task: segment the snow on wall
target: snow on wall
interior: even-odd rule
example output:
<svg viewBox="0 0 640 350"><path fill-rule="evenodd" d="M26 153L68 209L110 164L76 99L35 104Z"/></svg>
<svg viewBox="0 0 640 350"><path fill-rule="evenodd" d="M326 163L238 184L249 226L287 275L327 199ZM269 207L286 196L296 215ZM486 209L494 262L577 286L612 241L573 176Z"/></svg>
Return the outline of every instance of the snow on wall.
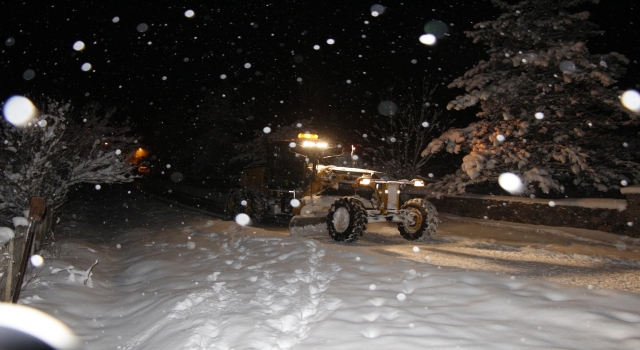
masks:
<svg viewBox="0 0 640 350"><path fill-rule="evenodd" d="M539 225L574 227L616 233L640 238L640 194L628 193L627 200L621 199L588 198L572 199L543 199L520 197L481 195L468 194L457 196L443 196L439 198L428 198L436 207L438 211L463 216L484 219L505 221Z"/></svg>
<svg viewBox="0 0 640 350"><path fill-rule="evenodd" d="M621 199L599 198L576 198L554 199L542 199L525 197L503 196L482 195L467 194L456 197L481 199L510 202L516 202L528 204L541 204L553 206L572 206L593 209L614 209L619 211L623 211L627 209L627 200Z"/></svg>
<svg viewBox="0 0 640 350"><path fill-rule="evenodd" d="M620 191L623 195L632 194L640 194L640 185L631 185L633 186L629 186L621 188Z"/></svg>

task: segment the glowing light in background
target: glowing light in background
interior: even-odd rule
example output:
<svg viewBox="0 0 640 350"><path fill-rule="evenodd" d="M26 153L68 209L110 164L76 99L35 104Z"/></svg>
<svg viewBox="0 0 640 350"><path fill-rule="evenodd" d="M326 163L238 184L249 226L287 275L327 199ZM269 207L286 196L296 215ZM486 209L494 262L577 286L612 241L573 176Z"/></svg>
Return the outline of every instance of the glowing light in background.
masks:
<svg viewBox="0 0 640 350"><path fill-rule="evenodd" d="M335 40L330 38L331 39L327 39L327 44L332 45L335 43Z"/></svg>
<svg viewBox="0 0 640 350"><path fill-rule="evenodd" d="M267 134L271 132L271 128L269 127L264 127L263 130L264 133Z"/></svg>
<svg viewBox="0 0 640 350"><path fill-rule="evenodd" d="M300 206L301 202L297 199L293 198L295 199L291 199L290 203L291 207L296 208Z"/></svg>
<svg viewBox="0 0 640 350"><path fill-rule="evenodd" d="M13 125L18 126L23 126L27 124L30 120L36 116L37 110L33 103L27 98L23 96L16 95L9 98L5 103L3 107L3 113L6 120Z"/></svg>
<svg viewBox="0 0 640 350"><path fill-rule="evenodd" d="M92 69L92 65L89 63L84 63L81 67L82 70L86 72Z"/></svg>
<svg viewBox="0 0 640 350"><path fill-rule="evenodd" d="M319 45L315 45L313 46L314 50L319 50L320 48L320 46Z"/></svg>
<svg viewBox="0 0 640 350"><path fill-rule="evenodd" d="M624 92L621 98L621 103L628 109L635 112L640 112L640 93L637 92L639 91L633 90L626 90L628 91Z"/></svg>
<svg viewBox="0 0 640 350"><path fill-rule="evenodd" d="M148 25L145 23L140 23L136 28L138 32L143 33L147 31L148 29Z"/></svg>
<svg viewBox="0 0 640 350"><path fill-rule="evenodd" d="M430 45L430 46L435 44L437 40L436 36L432 34L423 34L425 35L421 35L419 39L420 42L426 45Z"/></svg>
<svg viewBox="0 0 640 350"><path fill-rule="evenodd" d="M575 72L576 68L575 64L571 61L566 60L561 62L560 62L559 66L560 70L564 73L568 73L569 74Z"/></svg>
<svg viewBox="0 0 640 350"><path fill-rule="evenodd" d="M23 79L28 80L30 80L34 78L35 76L35 71L31 69L27 69L23 74Z"/></svg>
<svg viewBox="0 0 640 350"><path fill-rule="evenodd" d="M81 41L76 41L73 45L73 49L77 51L81 51L85 48L85 44Z"/></svg>
<svg viewBox="0 0 640 350"><path fill-rule="evenodd" d="M520 178L516 175L512 173L507 172L500 175L498 181L500 186L505 190L513 194L517 194L522 192L524 187Z"/></svg>
<svg viewBox="0 0 640 350"><path fill-rule="evenodd" d="M227 78L227 75L225 74L221 74L220 77L220 79L224 79L223 80Z"/></svg>
<svg viewBox="0 0 640 350"><path fill-rule="evenodd" d="M370 6L370 11L372 16L375 17L376 17L383 14L384 13L386 9L383 5L377 4Z"/></svg>
<svg viewBox="0 0 640 350"><path fill-rule="evenodd" d="M545 119L544 118L544 113L540 112L538 112L535 114L535 118L539 120Z"/></svg>
<svg viewBox="0 0 640 350"><path fill-rule="evenodd" d="M113 17L112 22L114 23L118 23L120 20L121 19L117 16L115 17Z"/></svg>
<svg viewBox="0 0 640 350"><path fill-rule="evenodd" d="M186 16L184 17L190 18L194 17L195 13L193 10L187 10L188 11L185 11L184 15Z"/></svg>
<svg viewBox="0 0 640 350"><path fill-rule="evenodd" d="M184 177L180 172L173 172L170 177L173 182L178 183L183 181Z"/></svg>
<svg viewBox="0 0 640 350"><path fill-rule="evenodd" d="M250 218L247 214L241 213L235 217L235 222L240 225L242 226L246 226L250 224L251 223L251 219Z"/></svg>
<svg viewBox="0 0 640 350"><path fill-rule="evenodd" d="M10 37L5 40L5 45L11 47L9 46L13 46L15 43L15 39L12 37Z"/></svg>
<svg viewBox="0 0 640 350"><path fill-rule="evenodd" d="M392 116L396 113L398 108L396 104L392 101L383 101L379 103L378 108L378 112L383 115L388 116Z"/></svg>
<svg viewBox="0 0 640 350"><path fill-rule="evenodd" d="M437 39L440 39L444 37L448 32L448 26L444 23L440 21L436 20L432 20L425 24L424 29L425 33L434 35Z"/></svg>
<svg viewBox="0 0 640 350"><path fill-rule="evenodd" d="M96 186L95 184L95 189L98 190L102 189L101 188L101 185L97 184Z"/></svg>
<svg viewBox="0 0 640 350"><path fill-rule="evenodd" d="M54 349L80 349L80 342L73 332L64 324L55 318L41 311L27 306L8 303L0 303L0 328L11 329L27 334L40 340Z"/></svg>
<svg viewBox="0 0 640 350"><path fill-rule="evenodd" d="M500 134L501 135L497 135L496 139L500 142L506 141L505 140L505 136Z"/></svg>
<svg viewBox="0 0 640 350"><path fill-rule="evenodd" d="M39 267L43 265L44 263L44 258L40 255L36 254L31 256L30 259L31 264L35 267Z"/></svg>

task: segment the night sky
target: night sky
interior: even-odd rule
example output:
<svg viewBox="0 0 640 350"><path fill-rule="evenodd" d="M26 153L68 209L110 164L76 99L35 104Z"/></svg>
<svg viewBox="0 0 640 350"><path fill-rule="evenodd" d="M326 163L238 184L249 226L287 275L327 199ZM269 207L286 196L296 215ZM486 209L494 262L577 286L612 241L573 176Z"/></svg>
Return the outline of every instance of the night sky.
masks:
<svg viewBox="0 0 640 350"><path fill-rule="evenodd" d="M344 127L374 115L381 100L393 99L399 88L430 75L434 82L447 84L485 57L485 47L471 42L463 33L475 23L496 18L500 12L488 0L464 1L400 1L386 2L346 0L338 1L85 1L47 2L29 0L1 2L0 99L4 102L10 95L46 96L69 99L80 106L93 101L122 110L139 126L150 125L158 115L189 113L197 110L205 97L212 94L233 94L254 108L256 126L311 118L329 123L347 122ZM633 0L602 0L599 5L588 5L593 20L606 34L592 40L588 45L592 53L618 51L631 59L627 78L618 85L622 88L634 87L640 82L636 60L639 56L637 25L639 11ZM448 25L449 33L432 47L419 42L425 24L432 20L438 20ZM443 87L442 101L433 101L443 108L451 97L462 92ZM384 13L372 17L371 7L377 4L385 5ZM86 44L82 51L73 50L77 40ZM91 63L90 71L81 70L84 63ZM191 19L184 14L188 9L195 13Z"/></svg>

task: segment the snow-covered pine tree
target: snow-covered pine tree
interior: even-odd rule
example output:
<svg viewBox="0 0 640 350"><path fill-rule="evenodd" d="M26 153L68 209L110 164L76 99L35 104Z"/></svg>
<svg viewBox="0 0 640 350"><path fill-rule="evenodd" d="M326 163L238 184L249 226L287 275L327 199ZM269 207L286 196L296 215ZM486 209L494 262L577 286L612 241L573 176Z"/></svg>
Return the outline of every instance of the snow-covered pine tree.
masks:
<svg viewBox="0 0 640 350"><path fill-rule="evenodd" d="M433 186L435 193L462 193L469 184L495 182L503 172L513 172L522 179L524 186L522 194L530 194L536 191L564 193L566 186L576 186L581 193L610 190L640 181L640 170L637 138L638 128L638 117L621 106L616 80L624 74L628 59L619 53L591 54L586 45L587 38L601 34L594 23L588 22L589 12L568 13L567 9L589 2L589 0L530 0L511 5L504 1L491 1L505 12L495 20L475 24L474 30L464 33L475 42L488 45L489 60L483 60L448 86L452 88L465 88L466 92L448 104L447 109L460 110L480 104L479 120L465 128L450 129L428 145L422 153L424 157L443 150L453 153L466 152L461 168Z"/></svg>
<svg viewBox="0 0 640 350"><path fill-rule="evenodd" d="M88 107L80 113L75 112L70 103L46 100L36 104L40 111L39 115L26 126L21 128L11 125L2 119L0 123L0 226L9 224L13 216L22 216L22 211L28 209L30 197L36 196L45 198L49 206L56 208L63 204L67 197L69 190L81 183L99 184L128 182L133 180L131 173L133 166L128 160L135 146L135 140L128 134L130 130L128 126L115 126L112 122L113 111L103 111L95 105Z"/></svg>
<svg viewBox="0 0 640 350"><path fill-rule="evenodd" d="M412 88L407 88L399 98L399 105L395 113L387 113L395 109L382 108L383 112L389 115L378 115L356 132L363 135L363 148L365 157L371 161L371 168L388 174L400 179L412 179L418 177L421 170L431 157L431 153L421 157L420 153L434 137L451 125L452 119L444 118L442 112L434 102L437 85L432 84L426 79ZM391 103L389 100L382 103Z"/></svg>

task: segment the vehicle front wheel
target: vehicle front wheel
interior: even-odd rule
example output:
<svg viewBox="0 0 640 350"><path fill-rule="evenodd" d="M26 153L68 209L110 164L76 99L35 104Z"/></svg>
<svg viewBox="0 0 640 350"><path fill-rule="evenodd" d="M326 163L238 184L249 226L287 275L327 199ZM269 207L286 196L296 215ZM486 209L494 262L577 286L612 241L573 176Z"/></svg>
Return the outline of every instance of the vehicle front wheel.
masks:
<svg viewBox="0 0 640 350"><path fill-rule="evenodd" d="M332 205L327 216L327 226L329 233L333 240L346 243L354 243L362 235L367 223L367 214L362 202L352 198L342 198L335 201Z"/></svg>
<svg viewBox="0 0 640 350"><path fill-rule="evenodd" d="M430 202L420 198L415 198L408 201L400 208L405 210L408 215L407 221L398 224L398 228L401 235L404 238L411 241L420 240L424 241L430 239L431 237L436 231L439 222L437 210Z"/></svg>

